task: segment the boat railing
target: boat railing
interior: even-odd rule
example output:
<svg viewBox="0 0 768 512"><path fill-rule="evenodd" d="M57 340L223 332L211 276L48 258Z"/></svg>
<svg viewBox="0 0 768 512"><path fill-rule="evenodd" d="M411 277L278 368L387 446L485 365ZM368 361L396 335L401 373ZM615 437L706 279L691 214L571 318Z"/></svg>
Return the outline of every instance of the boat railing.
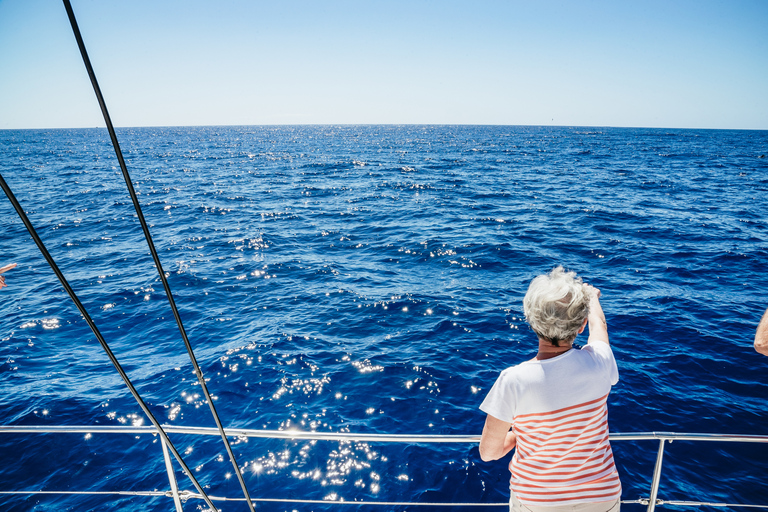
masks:
<svg viewBox="0 0 768 512"><path fill-rule="evenodd" d="M621 504L639 504L647 506L647 512L653 512L657 505L686 506L739 507L768 509L768 505L668 500L658 499L658 493L661 477L665 446L673 441L702 442L710 441L748 443L768 443L768 435L746 435L658 432L641 433L610 433L611 442L658 440L658 450L648 497L635 500L622 500ZM225 428L226 435L230 437L262 438L271 439L415 444L434 443L456 443L475 444L480 442L480 435L425 435L312 432L293 430L263 430L236 428ZM98 491L0 490L0 494L18 494L22 495L45 494L72 495L163 496L173 498L177 512L182 512L182 503L190 499L202 499L201 494L179 489L167 446L163 437L159 436L170 486L169 491ZM158 434L154 426L15 426L0 426L0 434L41 434L60 433L109 434ZM385 501L336 501L301 499L251 498L253 503L317 504L382 506L481 507L509 507L508 503L397 502ZM166 433L217 436L220 430L213 428L162 425ZM245 501L244 497L238 498L209 496L212 501Z"/></svg>

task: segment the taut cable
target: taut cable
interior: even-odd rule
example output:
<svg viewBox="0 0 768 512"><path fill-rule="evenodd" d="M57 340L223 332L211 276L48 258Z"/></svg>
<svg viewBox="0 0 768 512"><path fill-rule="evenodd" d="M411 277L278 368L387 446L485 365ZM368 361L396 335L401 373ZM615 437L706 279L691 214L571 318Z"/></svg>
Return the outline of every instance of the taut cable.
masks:
<svg viewBox="0 0 768 512"><path fill-rule="evenodd" d="M155 264L160 277L177 324L197 377L223 441L230 459L251 512L255 512L248 490L239 467L208 389L201 369L197 361L185 330L168 282L155 247L124 160L117 137L102 94L80 33L72 7L69 0L63 0L82 57L101 109L126 184Z"/></svg>
<svg viewBox="0 0 768 512"><path fill-rule="evenodd" d="M0 176L0 186L4 191L44 257L98 340L105 352L145 414L166 442L169 448L207 504L215 511L217 510L211 500L197 481L166 433L139 394L120 364L90 316L84 307L53 259L21 206L1 174Z"/></svg>

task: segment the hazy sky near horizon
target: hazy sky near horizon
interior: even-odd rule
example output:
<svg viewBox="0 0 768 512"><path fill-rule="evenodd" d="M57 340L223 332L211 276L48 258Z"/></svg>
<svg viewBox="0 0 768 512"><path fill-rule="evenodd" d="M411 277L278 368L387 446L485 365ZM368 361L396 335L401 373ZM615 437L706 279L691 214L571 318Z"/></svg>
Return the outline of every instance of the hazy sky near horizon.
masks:
<svg viewBox="0 0 768 512"><path fill-rule="evenodd" d="M563 1L425 0L219 0L71 0L88 51L115 126L314 124L476 124L768 129L768 0ZM31 128L99 127L104 125L61 0L0 0L0 129Z"/></svg>

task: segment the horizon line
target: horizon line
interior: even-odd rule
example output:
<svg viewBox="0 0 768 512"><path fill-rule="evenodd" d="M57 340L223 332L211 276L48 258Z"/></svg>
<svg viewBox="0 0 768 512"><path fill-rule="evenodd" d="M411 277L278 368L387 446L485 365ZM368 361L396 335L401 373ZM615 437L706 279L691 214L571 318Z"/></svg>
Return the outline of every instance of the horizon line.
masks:
<svg viewBox="0 0 768 512"><path fill-rule="evenodd" d="M768 131L768 128L718 128L655 126L626 126L604 125L576 125L532 124L494 124L472 123L265 123L261 124L206 124L172 125L121 126L115 125L115 129L173 128L222 128L245 127L327 127L331 126L348 127L361 127L384 126L395 127L420 126L443 127L508 127L531 128L579 128L602 129L639 129L662 130L715 131ZM1 128L0 131L31 131L54 130L82 130L108 129L104 124L99 126L51 127Z"/></svg>

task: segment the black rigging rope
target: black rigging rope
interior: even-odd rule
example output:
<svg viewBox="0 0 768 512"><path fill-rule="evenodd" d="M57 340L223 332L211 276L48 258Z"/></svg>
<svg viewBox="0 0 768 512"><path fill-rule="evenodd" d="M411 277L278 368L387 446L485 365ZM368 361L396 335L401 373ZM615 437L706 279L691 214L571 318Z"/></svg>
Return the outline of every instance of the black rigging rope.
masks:
<svg viewBox="0 0 768 512"><path fill-rule="evenodd" d="M168 282L155 247L124 160L115 131L83 41L69 0L63 0L79 49L103 114L121 170L151 253L171 307L177 324L195 371L197 377L210 408L245 497L251 512L255 512L249 493L215 407L185 330Z"/></svg>
<svg viewBox="0 0 768 512"><path fill-rule="evenodd" d="M166 433L139 394L108 345L90 316L82 304L46 248L23 209L17 200L9 186L0 174L0 186L4 191L44 257L54 272L96 337L109 358L143 411L166 442L169 448L207 504L215 511L217 510L211 500L197 481Z"/></svg>

